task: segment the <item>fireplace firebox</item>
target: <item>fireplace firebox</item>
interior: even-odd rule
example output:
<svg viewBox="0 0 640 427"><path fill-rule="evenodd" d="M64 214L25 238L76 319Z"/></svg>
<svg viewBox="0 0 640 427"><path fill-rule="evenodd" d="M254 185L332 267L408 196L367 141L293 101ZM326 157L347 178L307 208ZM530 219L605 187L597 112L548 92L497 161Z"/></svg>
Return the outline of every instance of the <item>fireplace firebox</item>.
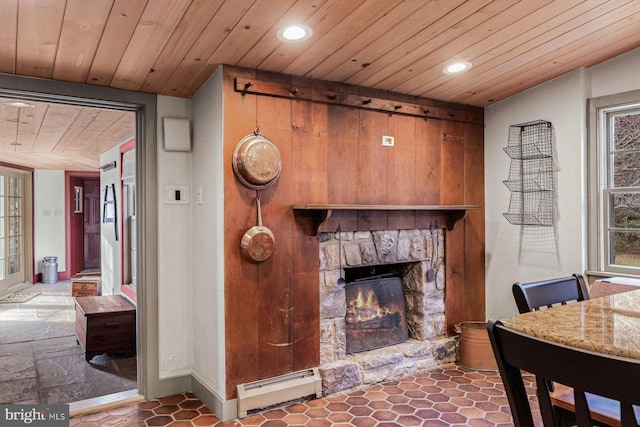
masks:
<svg viewBox="0 0 640 427"><path fill-rule="evenodd" d="M346 304L345 326L346 332L346 354L351 354L384 347L405 342L408 338L408 331L405 304L401 278L395 277L378 277L347 283L345 288Z"/></svg>

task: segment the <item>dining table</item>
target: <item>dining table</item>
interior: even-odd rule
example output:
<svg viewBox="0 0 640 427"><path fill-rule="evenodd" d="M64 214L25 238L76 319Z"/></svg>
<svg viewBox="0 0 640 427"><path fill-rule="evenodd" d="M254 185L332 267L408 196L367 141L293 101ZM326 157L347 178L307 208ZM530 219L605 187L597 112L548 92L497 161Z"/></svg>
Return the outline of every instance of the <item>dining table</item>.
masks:
<svg viewBox="0 0 640 427"><path fill-rule="evenodd" d="M640 360L640 288L635 287L621 292L557 306L521 314L500 321L508 328L529 335L570 346L604 354Z"/></svg>

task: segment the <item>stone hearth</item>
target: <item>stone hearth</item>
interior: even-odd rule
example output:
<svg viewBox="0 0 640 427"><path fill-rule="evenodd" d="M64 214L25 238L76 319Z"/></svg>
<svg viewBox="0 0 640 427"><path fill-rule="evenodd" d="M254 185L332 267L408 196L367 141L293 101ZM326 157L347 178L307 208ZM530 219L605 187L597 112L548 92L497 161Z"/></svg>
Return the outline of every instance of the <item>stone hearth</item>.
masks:
<svg viewBox="0 0 640 427"><path fill-rule="evenodd" d="M322 378L324 395L357 388L375 383L399 378L414 373L427 370L437 364L454 362L456 357L455 338L447 338L445 328L445 312L444 229L429 229L365 231L320 234L320 370ZM347 354L345 327L346 304L344 284L340 285L337 280L345 274L340 268L339 254L342 253L342 269L368 266L402 264L402 280L406 303L409 338L407 342L359 353ZM433 268L433 275L427 272Z"/></svg>

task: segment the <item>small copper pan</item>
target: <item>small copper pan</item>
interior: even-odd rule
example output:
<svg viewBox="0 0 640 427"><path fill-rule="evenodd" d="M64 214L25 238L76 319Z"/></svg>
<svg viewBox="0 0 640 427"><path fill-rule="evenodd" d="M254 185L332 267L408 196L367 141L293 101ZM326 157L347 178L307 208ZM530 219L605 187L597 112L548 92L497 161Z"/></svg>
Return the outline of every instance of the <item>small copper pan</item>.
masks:
<svg viewBox="0 0 640 427"><path fill-rule="evenodd" d="M272 231L268 228L262 225L262 220L260 206L260 198L258 194L256 198L258 225L246 231L241 240L241 252L250 260L257 263L267 260L272 254L275 248L275 240Z"/></svg>

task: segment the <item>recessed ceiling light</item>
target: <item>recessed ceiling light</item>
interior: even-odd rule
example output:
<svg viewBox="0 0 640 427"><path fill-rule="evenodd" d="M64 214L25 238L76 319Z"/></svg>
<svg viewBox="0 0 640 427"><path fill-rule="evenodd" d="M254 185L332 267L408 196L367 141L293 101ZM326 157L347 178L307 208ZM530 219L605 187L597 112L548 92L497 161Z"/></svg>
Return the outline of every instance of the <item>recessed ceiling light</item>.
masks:
<svg viewBox="0 0 640 427"><path fill-rule="evenodd" d="M301 41L310 38L312 34L312 30L308 27L304 25L299 25L290 25L283 27L277 32L277 36L280 40L285 41Z"/></svg>
<svg viewBox="0 0 640 427"><path fill-rule="evenodd" d="M30 107L32 108L35 106L34 105L27 103L23 101L16 100L14 101L8 101L5 103L6 105L18 108L26 108Z"/></svg>
<svg viewBox="0 0 640 427"><path fill-rule="evenodd" d="M448 65L443 69L443 73L448 74L457 74L466 71L471 68L472 64L470 62L464 61L457 61L459 62L452 63Z"/></svg>

